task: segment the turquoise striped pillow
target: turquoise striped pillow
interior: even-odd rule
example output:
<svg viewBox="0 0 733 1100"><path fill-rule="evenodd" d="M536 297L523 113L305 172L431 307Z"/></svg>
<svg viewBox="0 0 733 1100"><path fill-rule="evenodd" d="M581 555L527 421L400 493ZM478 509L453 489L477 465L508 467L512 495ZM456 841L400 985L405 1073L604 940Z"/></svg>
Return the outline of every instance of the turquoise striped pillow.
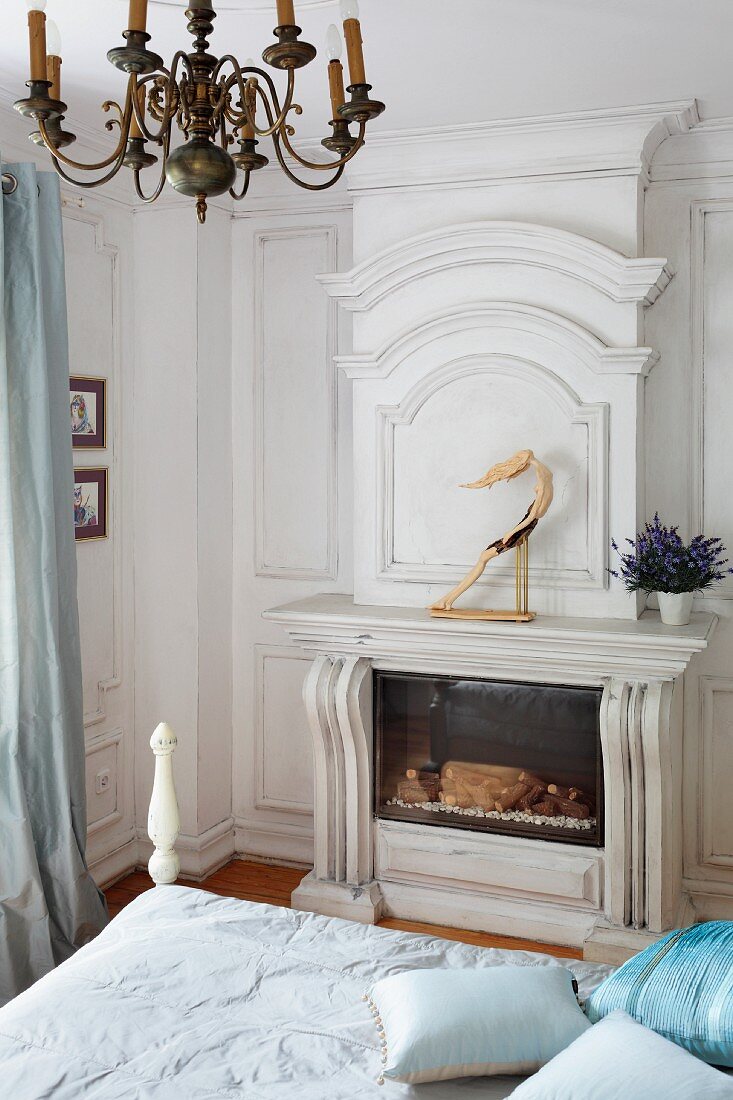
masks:
<svg viewBox="0 0 733 1100"><path fill-rule="evenodd" d="M586 1005L586 1015L594 1023L619 1008L641 1023L709 1063L715 1065L733 1067L733 922L718 921L705 923L671 933L626 962L593 992Z"/></svg>

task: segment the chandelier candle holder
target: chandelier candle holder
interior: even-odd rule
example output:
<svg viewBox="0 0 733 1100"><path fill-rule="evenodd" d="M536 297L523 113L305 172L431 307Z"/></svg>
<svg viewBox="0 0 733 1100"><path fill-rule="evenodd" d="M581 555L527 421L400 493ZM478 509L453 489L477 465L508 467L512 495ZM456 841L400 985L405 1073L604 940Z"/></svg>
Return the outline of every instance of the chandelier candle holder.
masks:
<svg viewBox="0 0 733 1100"><path fill-rule="evenodd" d="M102 110L113 116L104 123L107 132L119 131L116 146L105 159L91 164L76 162L63 151L76 137L63 127L67 107L61 97L61 40L55 24L45 16L46 0L27 0L30 56L29 95L14 104L19 112L39 124L30 139L48 148L55 169L65 181L85 189L104 185L124 167L132 172L136 192L141 202L152 203L159 197L167 181L178 193L195 198L198 220L205 222L208 199L227 193L238 202L246 196L252 172L267 166L269 159L257 149L259 139L270 137L280 168L293 183L309 190L323 190L337 183L347 163L364 146L367 123L384 111L384 104L370 97L371 87L366 78L357 0L342 0L341 9L349 69L349 86L344 90L341 36L336 25L330 25L325 42L331 108L330 133L320 142L337 160L311 161L302 156L291 143L296 132L291 119L303 112L295 100L295 71L311 62L318 55L314 46L301 40L292 0L276 0L275 41L261 53L265 66L287 72L287 84L282 102L270 73L249 60L241 65L231 52L217 57L208 51L216 13L212 3L203 1L186 9L187 28L193 39L193 51L176 50L167 68L162 58L148 48L147 0L130 0L128 27L123 33L124 44L109 50L107 59L128 76L124 102L104 101ZM158 184L146 195L141 183L140 171L160 162ZM330 174L318 184L300 178L289 162L314 172ZM93 172L94 179L74 178L73 172Z"/></svg>

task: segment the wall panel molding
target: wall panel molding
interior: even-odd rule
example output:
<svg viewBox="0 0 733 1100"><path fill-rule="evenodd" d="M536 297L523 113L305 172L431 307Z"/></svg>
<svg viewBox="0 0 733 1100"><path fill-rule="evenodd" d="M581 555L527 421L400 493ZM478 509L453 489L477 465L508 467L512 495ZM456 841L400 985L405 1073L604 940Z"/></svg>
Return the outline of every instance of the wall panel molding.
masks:
<svg viewBox="0 0 733 1100"><path fill-rule="evenodd" d="M106 700L107 693L122 686L121 659L123 648L123 597L122 593L123 553L120 516L122 472L121 442L122 434L121 336L120 324L121 308L121 292L118 247L106 241L104 217L79 206L64 204L63 221L92 227L95 253L108 259L110 271L111 289L110 316L111 362L106 372L107 386L107 412L113 410L113 421L108 421L107 446L104 451L74 452L74 461L77 466L108 465L108 534L112 547L112 661L108 675L98 680L96 706L90 710L85 710L84 723L86 729L102 724L108 719ZM72 362L71 373L77 373Z"/></svg>
<svg viewBox="0 0 733 1100"><path fill-rule="evenodd" d="M378 579L410 581L450 585L456 576L456 565L437 562L396 561L395 549L396 505L395 432L399 427L412 425L423 405L448 385L459 379L487 375L522 381L540 392L574 425L583 425L586 435L587 494L585 504L586 536L584 568L554 568L532 564L533 584L539 586L566 586L604 589L607 585L608 439L608 405L604 403L582 403L571 389L550 371L535 363L504 355L477 354L446 364L421 380L399 405L377 406L378 438L376 452L379 468L377 488L378 506L377 540L379 549ZM497 578L512 579L515 567L496 563L475 583L490 587ZM472 563L467 561L460 566L469 568Z"/></svg>
<svg viewBox="0 0 733 1100"><path fill-rule="evenodd" d="M266 424L265 359L266 338L265 293L268 243L299 240L321 241L324 246L324 264L329 271L337 267L338 229L334 224L270 229L255 233L255 338L255 425L254 429L255 507L255 576L297 580L335 580L338 572L338 399L337 376L334 360L337 352L337 308L335 302L324 299L324 315L326 319L326 345L322 365L327 381L328 421L328 437L325 458L325 473L326 519L321 562L274 560L268 541L268 498L265 478ZM293 451L281 457L282 462L298 464L298 453ZM283 325L296 323L285 311L279 321ZM299 513L297 509L291 513L294 522Z"/></svg>
<svg viewBox="0 0 733 1100"><path fill-rule="evenodd" d="M124 777L124 770L120 765L120 746L123 740L123 729L117 729L87 741L85 748L87 767L91 759L109 750L113 750L113 760L110 768L114 794L114 807L103 816L89 823L86 834L91 837L102 830L118 823L123 817L123 809L126 805L126 793Z"/></svg>
<svg viewBox="0 0 733 1100"><path fill-rule="evenodd" d="M707 347L706 334L706 266L708 255L706 236L709 216L717 214L733 215L733 198L692 200L690 204L690 302L691 382L690 390L691 410L691 428L689 440L689 459L690 481L688 517L688 529L691 535L706 530L706 471L705 452L706 430L706 362ZM727 580L715 589L716 598L733 599L733 581Z"/></svg>
<svg viewBox="0 0 733 1100"><path fill-rule="evenodd" d="M293 814L313 816L313 800L286 799L268 791L267 774L267 747L281 732L267 722L267 662L298 661L304 665L303 680L313 660L300 649L292 646L258 644L254 647L255 655L255 710L254 733L254 761L255 783L254 810L259 811L278 811ZM287 753L293 735L291 731L290 740L273 746L276 752ZM307 728L307 720L303 711L303 735L310 741Z"/></svg>
<svg viewBox="0 0 733 1100"><path fill-rule="evenodd" d="M719 874L721 869L733 872L733 829L731 835L730 851L720 851L717 839L720 835L716 813L730 819L730 798L719 798L718 784L726 783L726 796L733 762L733 752L729 722L725 720L723 729L716 728L716 700L721 696L727 696L731 714L733 714L733 677L702 676L699 680L700 704L699 716L698 823L699 849L699 865L714 870ZM716 741L718 737L727 749L728 762L716 758Z"/></svg>

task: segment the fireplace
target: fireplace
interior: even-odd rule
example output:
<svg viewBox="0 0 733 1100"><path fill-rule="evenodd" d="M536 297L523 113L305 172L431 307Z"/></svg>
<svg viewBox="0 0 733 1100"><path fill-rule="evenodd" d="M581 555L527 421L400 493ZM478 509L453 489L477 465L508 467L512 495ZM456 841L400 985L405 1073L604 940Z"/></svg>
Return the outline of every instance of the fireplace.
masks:
<svg viewBox="0 0 733 1100"><path fill-rule="evenodd" d="M694 916L682 878L682 675L691 658L706 647L716 619L700 614L679 632L662 625L654 612L634 621L542 617L529 624L438 620L419 608L355 604L350 595L321 595L266 612L266 619L285 624L293 642L313 659L303 690L314 749L314 867L293 893L293 907L372 923L386 916L481 930L582 947L585 958L619 963L672 928L688 925ZM584 829L561 819L526 820L520 811L501 812L464 804L445 782L456 763L468 771L527 772L547 786L572 787L596 802ZM397 783L416 783L418 798L400 798ZM435 808L449 794L458 810Z"/></svg>
<svg viewBox="0 0 733 1100"><path fill-rule="evenodd" d="M601 688L434 676L374 670L375 808L378 818L541 838L599 847L603 845L603 804L600 729Z"/></svg>

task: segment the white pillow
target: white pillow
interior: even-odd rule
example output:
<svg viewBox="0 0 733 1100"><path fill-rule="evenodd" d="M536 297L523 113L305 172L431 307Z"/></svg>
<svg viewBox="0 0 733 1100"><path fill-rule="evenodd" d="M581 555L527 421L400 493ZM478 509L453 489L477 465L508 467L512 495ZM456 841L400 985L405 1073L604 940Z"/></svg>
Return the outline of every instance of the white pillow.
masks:
<svg viewBox="0 0 733 1100"><path fill-rule="evenodd" d="M538 1072L511 1093L512 1100L647 1100L733 1100L733 1078L711 1067L666 1039L638 1023L623 1011L615 1011L583 1034Z"/></svg>
<svg viewBox="0 0 733 1100"><path fill-rule="evenodd" d="M424 969L407 971L378 981L365 997L374 1016L382 1046L382 1078L415 1084L461 1077L530 1073L538 1069L590 1027L575 998L572 973L563 967L503 965L476 969Z"/></svg>

